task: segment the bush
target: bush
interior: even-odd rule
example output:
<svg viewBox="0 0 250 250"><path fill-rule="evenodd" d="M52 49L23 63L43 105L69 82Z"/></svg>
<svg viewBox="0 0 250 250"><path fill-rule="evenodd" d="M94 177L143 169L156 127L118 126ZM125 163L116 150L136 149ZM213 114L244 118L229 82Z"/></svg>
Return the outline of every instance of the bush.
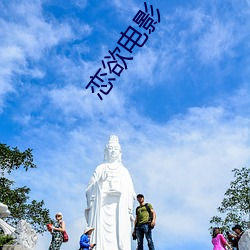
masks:
<svg viewBox="0 0 250 250"><path fill-rule="evenodd" d="M0 234L0 247L2 247L4 245L12 245L14 242L14 238L12 236L8 235Z"/></svg>

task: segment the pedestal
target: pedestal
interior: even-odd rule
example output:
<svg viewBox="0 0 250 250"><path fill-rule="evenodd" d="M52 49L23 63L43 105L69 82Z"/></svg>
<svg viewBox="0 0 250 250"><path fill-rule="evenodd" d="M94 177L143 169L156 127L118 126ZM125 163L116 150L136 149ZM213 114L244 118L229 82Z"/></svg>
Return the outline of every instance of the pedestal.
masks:
<svg viewBox="0 0 250 250"><path fill-rule="evenodd" d="M19 245L6 245L2 247L2 250L26 250L23 246Z"/></svg>

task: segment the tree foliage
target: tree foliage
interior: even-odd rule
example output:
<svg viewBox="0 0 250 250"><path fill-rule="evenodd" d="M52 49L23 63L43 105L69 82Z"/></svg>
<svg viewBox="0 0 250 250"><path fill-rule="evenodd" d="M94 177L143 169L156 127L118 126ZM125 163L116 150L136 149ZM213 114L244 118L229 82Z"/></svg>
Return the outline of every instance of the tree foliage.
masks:
<svg viewBox="0 0 250 250"><path fill-rule="evenodd" d="M19 151L18 148L11 148L5 144L0 144L0 165L1 169L0 186L0 202L6 204L11 212L11 216L5 219L8 223L15 227L18 221L22 219L25 220L32 225L36 232L41 233L46 231L45 224L50 223L52 221L49 215L49 210L44 207L44 201L30 200L29 194L31 189L26 186L14 188L14 182L4 177L6 174L10 174L13 171L23 167L26 171L31 168L37 168L33 161L32 149L28 149L23 152Z"/></svg>
<svg viewBox="0 0 250 250"><path fill-rule="evenodd" d="M234 174L234 180L230 184L230 188L225 192L223 200L221 204L217 209L218 212L223 215L222 217L218 216L212 216L210 223L219 227L225 230L229 231L233 225L238 224L242 226L243 228L247 228L250 218L250 168L243 167L242 169L233 169L232 171Z"/></svg>
<svg viewBox="0 0 250 250"><path fill-rule="evenodd" d="M1 166L0 172L2 176L4 175L5 171L9 174L14 170L15 170L23 166L26 171L30 168L36 168L36 166L33 162L33 160L32 149L28 149L23 152L19 151L20 150L16 147L11 149L10 147L5 144L0 144L0 168Z"/></svg>
<svg viewBox="0 0 250 250"><path fill-rule="evenodd" d="M14 242L14 240L12 236L8 235L0 234L0 247L4 246L5 244L8 245L12 245Z"/></svg>

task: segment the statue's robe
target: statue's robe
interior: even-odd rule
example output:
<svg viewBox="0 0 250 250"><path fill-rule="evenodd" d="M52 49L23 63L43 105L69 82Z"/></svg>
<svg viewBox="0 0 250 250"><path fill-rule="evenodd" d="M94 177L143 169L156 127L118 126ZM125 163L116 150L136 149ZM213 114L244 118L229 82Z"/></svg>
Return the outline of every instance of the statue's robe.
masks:
<svg viewBox="0 0 250 250"><path fill-rule="evenodd" d="M245 231L241 237L238 243L239 249L240 250L250 250L250 229L249 229Z"/></svg>
<svg viewBox="0 0 250 250"><path fill-rule="evenodd" d="M131 250L131 229L133 222L133 206L135 198L135 193L131 177L127 169L120 163L111 166L116 166L116 168L109 168L110 164L106 163L98 166L92 176L86 190L87 208L85 211L85 215L88 226L95 228L91 236L91 243L97 243L95 250Z"/></svg>

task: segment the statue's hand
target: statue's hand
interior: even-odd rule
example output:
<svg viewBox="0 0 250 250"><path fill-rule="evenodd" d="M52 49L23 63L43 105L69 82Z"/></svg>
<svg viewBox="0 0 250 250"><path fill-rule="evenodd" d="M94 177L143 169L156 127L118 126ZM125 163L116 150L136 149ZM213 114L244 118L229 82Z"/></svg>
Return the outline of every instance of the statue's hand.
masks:
<svg viewBox="0 0 250 250"><path fill-rule="evenodd" d="M90 209L91 208L93 204L92 200L91 199L87 205L87 208Z"/></svg>
<svg viewBox="0 0 250 250"><path fill-rule="evenodd" d="M102 175L101 180L104 181L107 179L108 175L106 171L103 171Z"/></svg>
<svg viewBox="0 0 250 250"><path fill-rule="evenodd" d="M87 201L87 209L90 209L93 205L93 203L95 199L95 195L92 195L90 199L88 200Z"/></svg>
<svg viewBox="0 0 250 250"><path fill-rule="evenodd" d="M135 220L135 218L134 218L132 213L130 213L130 221L134 222Z"/></svg>

